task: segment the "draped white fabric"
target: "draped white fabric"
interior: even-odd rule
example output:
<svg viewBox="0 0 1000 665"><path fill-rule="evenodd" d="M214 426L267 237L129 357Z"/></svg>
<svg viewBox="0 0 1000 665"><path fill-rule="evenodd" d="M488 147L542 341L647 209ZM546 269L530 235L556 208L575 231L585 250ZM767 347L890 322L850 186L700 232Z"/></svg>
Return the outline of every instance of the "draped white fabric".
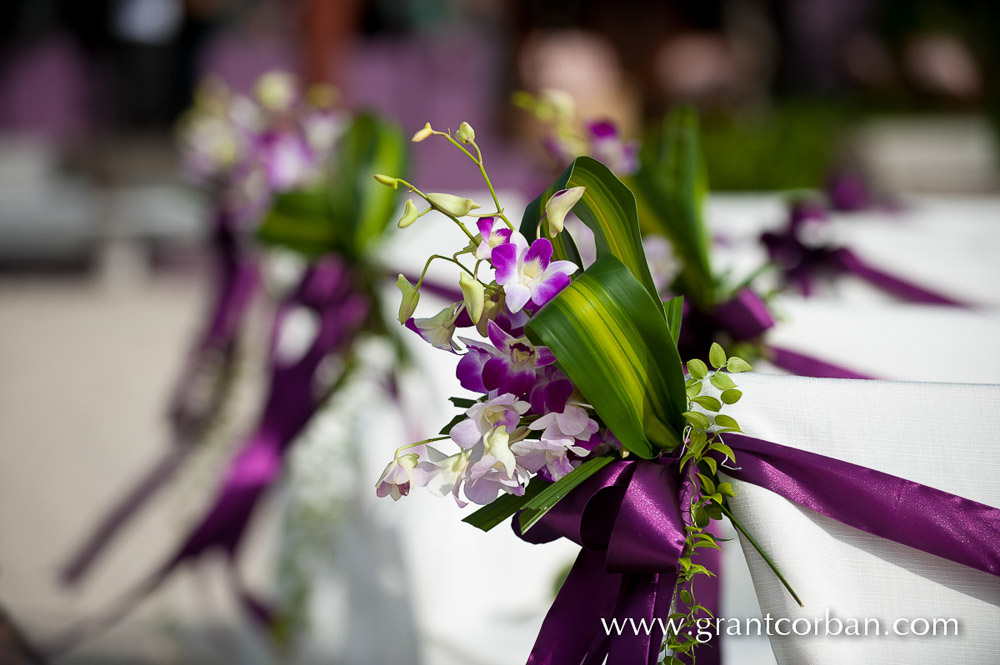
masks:
<svg viewBox="0 0 1000 665"><path fill-rule="evenodd" d="M985 665L1000 662L1000 578L867 534L792 503L765 489L736 481L732 510L796 589L806 607L800 608L787 594L765 562L745 539L741 539L762 611L774 617L821 619L820 632L826 631L825 614L842 619L879 619L882 636L821 635L770 637L780 665L819 665L866 662L899 665L914 663L959 662ZM732 411L746 432L756 437L873 468L993 506L1000 506L996 447L1000 440L1000 386L811 379L784 376L744 375L739 378L745 397ZM899 619L901 631L922 632L926 626L912 619L939 619L957 619L958 636L885 635ZM727 651L735 653L742 638L734 637Z"/></svg>

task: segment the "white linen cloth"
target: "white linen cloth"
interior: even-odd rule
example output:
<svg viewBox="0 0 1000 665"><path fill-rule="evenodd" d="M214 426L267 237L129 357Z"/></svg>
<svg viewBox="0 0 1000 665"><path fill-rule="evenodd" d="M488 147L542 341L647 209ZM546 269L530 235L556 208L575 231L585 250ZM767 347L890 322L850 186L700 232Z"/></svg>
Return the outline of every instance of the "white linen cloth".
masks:
<svg viewBox="0 0 1000 665"><path fill-rule="evenodd" d="M879 618L883 633L898 619L958 619L959 636L905 636L854 637L821 635L770 637L780 665L821 665L845 663L878 663L888 665L949 662L988 665L1000 662L1000 578L868 534L818 514L752 484L734 481L736 497L730 501L735 515L772 558L806 604L802 609L791 599L759 554L741 537L761 608L773 617L824 619L826 610L840 618ZM747 435L859 464L993 506L1000 506L996 446L1000 439L1000 386L816 379L746 373L737 378L745 398L731 410ZM726 652L737 652L741 638L734 637Z"/></svg>

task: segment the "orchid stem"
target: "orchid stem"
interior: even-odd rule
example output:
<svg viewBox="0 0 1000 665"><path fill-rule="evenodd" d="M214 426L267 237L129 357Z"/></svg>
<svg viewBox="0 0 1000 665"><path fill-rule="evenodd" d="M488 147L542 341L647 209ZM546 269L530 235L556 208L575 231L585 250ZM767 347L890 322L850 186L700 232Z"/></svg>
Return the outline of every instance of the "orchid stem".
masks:
<svg viewBox="0 0 1000 665"><path fill-rule="evenodd" d="M399 453L404 450L426 444L451 438L448 434L441 436L433 437L416 442L412 443L402 446L396 450L395 457L399 458L398 457Z"/></svg>
<svg viewBox="0 0 1000 665"><path fill-rule="evenodd" d="M477 152L475 156L459 142L452 137L449 132L434 132L444 137L450 142L469 157L478 167L491 194L491 196L497 210L496 216L499 216L511 230L514 230L514 226L504 214L493 185L489 177L484 165L481 151L475 141L470 142Z"/></svg>
<svg viewBox="0 0 1000 665"><path fill-rule="evenodd" d="M475 279L476 275L460 262L454 258L442 255L435 254L430 256L426 262L420 277L415 287L417 289L419 289L425 277L430 265L434 259L441 259L453 263L458 266Z"/></svg>

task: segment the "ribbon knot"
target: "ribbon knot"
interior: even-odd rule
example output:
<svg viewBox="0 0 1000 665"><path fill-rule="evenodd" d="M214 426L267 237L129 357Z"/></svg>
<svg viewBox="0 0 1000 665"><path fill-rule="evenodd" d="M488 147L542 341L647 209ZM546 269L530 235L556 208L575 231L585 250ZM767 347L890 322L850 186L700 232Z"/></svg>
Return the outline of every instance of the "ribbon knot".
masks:
<svg viewBox="0 0 1000 665"><path fill-rule="evenodd" d="M656 664L664 635L664 626L656 620L668 618L677 580L677 566L686 544L685 519L681 508L691 489L686 479L679 482L676 465L647 461L622 460L606 466L557 504L531 531L518 535L529 542L542 543L564 536L583 547L544 624L528 661L529 665L598 665L606 661L610 665ZM621 634L609 629L615 621L626 624ZM649 630L632 631L634 626L649 626Z"/></svg>

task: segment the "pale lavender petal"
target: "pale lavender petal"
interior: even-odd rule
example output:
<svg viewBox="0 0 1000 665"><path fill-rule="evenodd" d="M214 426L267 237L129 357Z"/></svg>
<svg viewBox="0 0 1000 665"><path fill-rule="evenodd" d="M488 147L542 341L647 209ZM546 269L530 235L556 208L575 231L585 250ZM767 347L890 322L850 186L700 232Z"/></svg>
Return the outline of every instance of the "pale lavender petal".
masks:
<svg viewBox="0 0 1000 665"><path fill-rule="evenodd" d="M456 444L465 449L472 448L482 440L482 435L476 422L471 419L466 419L453 426L449 432L450 437Z"/></svg>
<svg viewBox="0 0 1000 665"><path fill-rule="evenodd" d="M517 313L525 306L532 296L531 289L521 284L506 284L504 288L506 299L506 304L512 313ZM568 285L570 279L566 278Z"/></svg>
<svg viewBox="0 0 1000 665"><path fill-rule="evenodd" d="M545 271L545 276L546 276L556 273L563 273L567 275L571 275L580 269L574 262L565 260L559 260L549 264Z"/></svg>
<svg viewBox="0 0 1000 665"><path fill-rule="evenodd" d="M561 431L574 438L583 433L591 421L586 411L579 407L570 405L561 413L557 414L556 420Z"/></svg>

